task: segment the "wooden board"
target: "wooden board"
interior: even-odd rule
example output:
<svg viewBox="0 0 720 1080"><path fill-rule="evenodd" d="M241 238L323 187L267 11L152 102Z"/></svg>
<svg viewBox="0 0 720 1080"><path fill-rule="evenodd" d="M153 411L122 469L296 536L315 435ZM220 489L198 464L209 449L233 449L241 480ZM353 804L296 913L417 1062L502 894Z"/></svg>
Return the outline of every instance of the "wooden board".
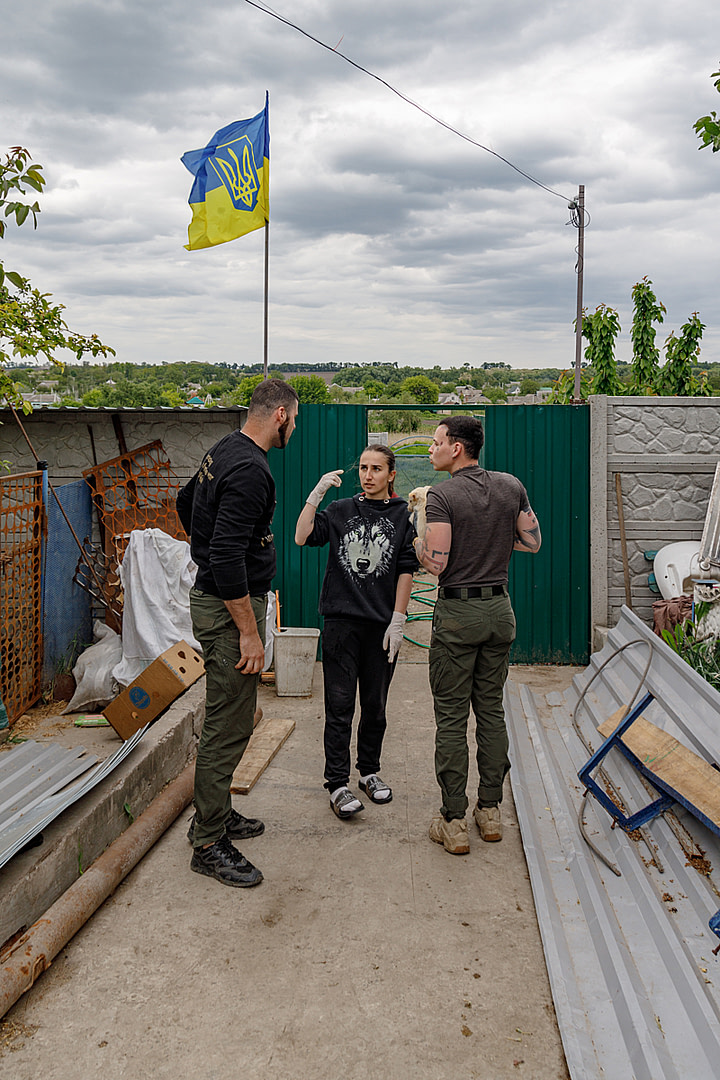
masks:
<svg viewBox="0 0 720 1080"><path fill-rule="evenodd" d="M263 718L256 726L250 739L242 759L235 771L231 785L231 792L247 795L294 729L295 721L291 719Z"/></svg>
<svg viewBox="0 0 720 1080"><path fill-rule="evenodd" d="M671 736L640 715L622 737L622 741L644 766L716 824L720 827L720 772ZM622 706L597 729L602 738L608 738L614 731L626 710Z"/></svg>

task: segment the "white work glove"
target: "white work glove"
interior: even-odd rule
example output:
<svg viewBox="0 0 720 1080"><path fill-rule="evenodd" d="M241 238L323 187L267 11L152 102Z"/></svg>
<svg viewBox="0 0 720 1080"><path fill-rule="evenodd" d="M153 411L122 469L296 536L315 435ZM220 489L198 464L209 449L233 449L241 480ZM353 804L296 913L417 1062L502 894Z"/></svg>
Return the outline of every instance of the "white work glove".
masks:
<svg viewBox="0 0 720 1080"><path fill-rule="evenodd" d="M426 527L426 500L427 494L430 489L430 485L415 488L409 493L408 500L408 506L409 516L419 539L423 540L425 535Z"/></svg>
<svg viewBox="0 0 720 1080"><path fill-rule="evenodd" d="M383 649L388 650L388 662L392 663L399 652L402 642L405 623L407 618L406 614L396 611L394 611L390 622L385 632L383 640Z"/></svg>
<svg viewBox="0 0 720 1080"><path fill-rule="evenodd" d="M340 477L344 470L338 469L324 474L308 496L306 502L318 508L324 496L332 486L340 487L341 483Z"/></svg>

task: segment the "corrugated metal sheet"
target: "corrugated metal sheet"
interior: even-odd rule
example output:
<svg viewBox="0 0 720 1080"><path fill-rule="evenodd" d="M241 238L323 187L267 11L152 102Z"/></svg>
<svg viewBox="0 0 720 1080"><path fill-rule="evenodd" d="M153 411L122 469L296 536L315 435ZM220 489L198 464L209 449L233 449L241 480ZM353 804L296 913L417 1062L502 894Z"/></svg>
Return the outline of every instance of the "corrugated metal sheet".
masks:
<svg viewBox="0 0 720 1080"><path fill-rule="evenodd" d="M485 467L517 474L526 485L543 530L543 546L538 556L513 557L510 570L510 586L518 623L518 636L512 656L513 662L587 663L590 637L589 542L589 410L583 406L485 406ZM273 526L278 548L278 573L275 584L281 596L283 622L287 625L320 626L317 604L326 562L326 551L296 548L293 538L296 520L308 493L323 473L334 468L354 469L367 440L367 405L302 405L297 430L285 451L271 450L268 458L277 484L278 503ZM348 479L335 497L344 497L357 489Z"/></svg>
<svg viewBox="0 0 720 1080"><path fill-rule="evenodd" d="M588 663L590 637L589 444L589 409L585 406L485 406L485 468L509 472L519 477L525 485L541 526L543 544L537 556L515 555L511 561L509 586L519 628L511 656L512 663Z"/></svg>
<svg viewBox="0 0 720 1080"><path fill-rule="evenodd" d="M601 743L595 727L636 693L651 648L652 662L644 686L657 696L646 716L711 762L720 759L720 696L625 608L606 645L565 695L550 695L543 701L527 689L508 686L506 706L512 741L512 782L562 1039L572 1080L603 1075L616 1080L706 1080L717 1077L720 1058L720 966L712 951L718 942L706 923L720 904L715 878L720 882L720 840L682 809L667 813L646 827L649 843L611 827L611 818L589 798L585 807L587 831L594 843L622 871L619 878L585 845L577 820L583 800L577 772L590 755L572 724L572 713L583 689L615 649L634 641L597 676L578 713L578 726L593 750ZM615 751L607 760L607 771L629 810L647 804L649 795L635 770Z"/></svg>
<svg viewBox="0 0 720 1080"><path fill-rule="evenodd" d="M63 788L97 762L97 757L87 754L83 747L65 749L50 742L39 744L31 739L0 755L0 835L10 828L26 811Z"/></svg>
<svg viewBox="0 0 720 1080"><path fill-rule="evenodd" d="M314 627L322 625L317 607L327 559L327 549L298 548L294 542L295 523L307 496L322 475L333 469L342 468L347 473L357 468L360 455L367 444L367 409L363 406L302 404L296 430L286 450L270 450L268 458L277 488L277 505L273 525L278 553L278 571L273 588L279 590L282 607L281 618L284 625ZM353 477L349 476L334 497L345 498L359 490L356 471ZM322 506L333 500L329 495Z"/></svg>
<svg viewBox="0 0 720 1080"><path fill-rule="evenodd" d="M84 753L83 747L65 751L51 745L41 746L31 740L0 756L0 867L5 865L58 816L109 775L131 752L150 725L148 724L119 746L111 756L91 768L97 759ZM66 786L78 776L82 777L71 787ZM28 777L28 782L23 784L23 777Z"/></svg>

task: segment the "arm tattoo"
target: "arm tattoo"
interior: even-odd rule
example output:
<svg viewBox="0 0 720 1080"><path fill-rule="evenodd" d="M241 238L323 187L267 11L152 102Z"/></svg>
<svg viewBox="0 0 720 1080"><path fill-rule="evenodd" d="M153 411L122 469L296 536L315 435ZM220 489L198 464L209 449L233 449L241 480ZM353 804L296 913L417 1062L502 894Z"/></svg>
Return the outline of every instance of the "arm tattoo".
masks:
<svg viewBox="0 0 720 1080"><path fill-rule="evenodd" d="M449 555L449 550L435 549L429 550L425 538L421 539L421 549L419 555L420 562L442 570Z"/></svg>
<svg viewBox="0 0 720 1080"><path fill-rule="evenodd" d="M516 534L516 540L515 547L533 553L539 550L539 526L536 525L534 528L528 529Z"/></svg>

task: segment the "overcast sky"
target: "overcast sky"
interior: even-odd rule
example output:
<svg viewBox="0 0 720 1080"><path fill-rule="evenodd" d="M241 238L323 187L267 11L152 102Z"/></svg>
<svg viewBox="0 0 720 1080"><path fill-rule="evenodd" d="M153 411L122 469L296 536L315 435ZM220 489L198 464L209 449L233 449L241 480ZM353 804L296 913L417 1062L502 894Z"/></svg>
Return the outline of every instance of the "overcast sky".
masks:
<svg viewBox="0 0 720 1080"><path fill-rule="evenodd" d="M559 195L535 187L493 156L452 134L339 57L243 0L37 0L5 6L0 47L0 148L22 144L43 164L48 182L37 231L9 225L1 250L4 262L65 304L72 329L98 333L124 361L262 362L263 230L208 250L186 252L191 177L179 160L184 151L204 146L219 127L259 112L270 93L270 362L386 362L446 366L501 361L517 367L573 365L577 231L569 225L568 201L584 183L590 222L586 231L585 304L591 311L602 301L620 310L622 329L617 358L630 359L631 286L647 274L668 310L659 341L697 310L706 326L701 359L720 362L720 154L699 150L692 123L720 104L710 76L720 65L720 6L710 0L590 0L578 3L525 0L277 0L275 11L375 73L444 121L528 172Z"/></svg>

